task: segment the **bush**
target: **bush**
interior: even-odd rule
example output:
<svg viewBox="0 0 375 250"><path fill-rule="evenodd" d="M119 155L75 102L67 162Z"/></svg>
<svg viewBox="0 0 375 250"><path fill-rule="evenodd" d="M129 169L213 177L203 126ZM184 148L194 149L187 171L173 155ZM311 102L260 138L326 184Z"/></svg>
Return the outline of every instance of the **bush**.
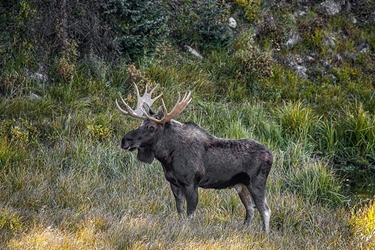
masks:
<svg viewBox="0 0 375 250"><path fill-rule="evenodd" d="M123 1L119 0L101 1L78 1L67 0L56 3L56 1L24 0L0 5L0 32L0 41L9 45L0 47L0 54L10 58L14 58L6 54L18 52L24 50L32 45L31 51L38 54L43 61L47 63L58 54L70 48L72 44L76 44L76 50L83 56L92 53L108 61L118 61L118 56L123 55L127 61L135 61L148 54L153 52L158 44L163 40L168 30L166 23L168 15L164 12L160 1ZM25 64L36 57L31 56L21 61ZM8 51L8 47L13 49ZM2 63L0 59L0 67ZM59 62L63 64L67 62Z"/></svg>
<svg viewBox="0 0 375 250"><path fill-rule="evenodd" d="M233 33L227 22L228 17L227 14L227 6L215 0L203 0L201 1L172 1L168 3L169 13L171 13L171 17L168 24L171 30L171 36L174 40L180 46L187 44L191 45L200 49L215 49L227 46L233 40Z"/></svg>
<svg viewBox="0 0 375 250"><path fill-rule="evenodd" d="M225 11L222 5L218 5L216 0L202 0L198 6L197 15L198 15L198 19L193 26L195 30L199 35L201 40L200 43L205 44L204 46L214 48L218 48L226 46L232 40L233 36L231 29L228 24L226 19L224 15Z"/></svg>
<svg viewBox="0 0 375 250"><path fill-rule="evenodd" d="M261 10L260 8L261 0L235 0L234 2L243 8L245 18L250 22L254 22L259 16L259 14Z"/></svg>
<svg viewBox="0 0 375 250"><path fill-rule="evenodd" d="M162 42L168 31L166 23L168 18L166 13L163 10L160 0L155 1L141 0L122 1L120 0L110 0L104 7L105 11L104 12L107 23L111 26L120 46L120 50L127 61L135 61L153 52L158 44Z"/></svg>
<svg viewBox="0 0 375 250"><path fill-rule="evenodd" d="M237 51L234 55L235 60L239 66L239 68L236 72L239 79L246 82L246 78L253 79L257 79L267 77L272 77L273 73L272 69L275 62L271 55L266 52L259 51L255 48L251 46L247 47L247 48Z"/></svg>

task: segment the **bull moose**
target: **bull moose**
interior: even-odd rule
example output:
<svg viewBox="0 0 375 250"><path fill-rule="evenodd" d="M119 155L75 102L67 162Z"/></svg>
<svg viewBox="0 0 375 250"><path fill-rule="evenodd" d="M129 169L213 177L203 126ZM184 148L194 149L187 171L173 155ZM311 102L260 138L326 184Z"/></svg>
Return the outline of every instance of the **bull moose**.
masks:
<svg viewBox="0 0 375 250"><path fill-rule="evenodd" d="M191 92L185 94L182 99L178 93L178 100L171 112L168 111L162 98L162 106L155 112L149 107L162 95L152 98L152 93L156 87L149 91L149 86L147 85L143 96L141 97L137 86L135 85L137 96L137 106L134 110L121 98L125 111L116 100L116 105L122 113L143 120L142 124L137 128L127 133L122 139L121 148L129 151L138 150L137 159L142 162L150 163L156 158L161 164L166 178L169 183L175 198L177 211L180 219L184 217L184 204L186 199L188 217L193 219L198 201L198 187L218 189L229 188L235 188L246 210L244 224L248 225L254 214L255 208L259 211L263 224L263 231L268 234L271 211L265 196L266 183L273 161L272 152L264 145L254 140L248 139L241 139L235 140L218 138L212 135L198 125L192 122L182 123L173 119L181 113L191 101Z"/></svg>

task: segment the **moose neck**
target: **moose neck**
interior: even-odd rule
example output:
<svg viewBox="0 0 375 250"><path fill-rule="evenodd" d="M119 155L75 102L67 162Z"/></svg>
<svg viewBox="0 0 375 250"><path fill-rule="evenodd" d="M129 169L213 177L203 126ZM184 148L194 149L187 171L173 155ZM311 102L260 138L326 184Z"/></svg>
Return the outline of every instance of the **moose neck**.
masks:
<svg viewBox="0 0 375 250"><path fill-rule="evenodd" d="M156 158L163 164L169 164L173 160L173 156L182 152L188 148L189 152L193 152L198 151L199 146L200 148L204 144L210 144L218 138L210 134L205 130L198 125L191 122L183 123L173 120L163 125L163 129L157 137L153 145L152 150L154 153Z"/></svg>
<svg viewBox="0 0 375 250"><path fill-rule="evenodd" d="M184 124L174 120L172 120L163 125L163 129L158 135L155 139L155 142L152 148L156 158L163 164L167 164L171 163L174 151L179 149L183 142Z"/></svg>

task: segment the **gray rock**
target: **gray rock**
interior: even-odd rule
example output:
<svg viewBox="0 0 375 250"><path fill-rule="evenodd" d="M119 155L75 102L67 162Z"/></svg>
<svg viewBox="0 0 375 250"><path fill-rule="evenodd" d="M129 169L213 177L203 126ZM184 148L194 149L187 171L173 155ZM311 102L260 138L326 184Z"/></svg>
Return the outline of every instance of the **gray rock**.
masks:
<svg viewBox="0 0 375 250"><path fill-rule="evenodd" d="M228 20L228 23L231 28L235 29L237 27L237 23L235 19L232 17L231 16Z"/></svg>
<svg viewBox="0 0 375 250"><path fill-rule="evenodd" d="M37 100L42 99L42 97L32 92L30 92L30 99L33 100Z"/></svg>
<svg viewBox="0 0 375 250"><path fill-rule="evenodd" d="M342 9L341 5L342 4L337 1L333 0L327 0L323 2L320 5L326 12L329 15L334 15L338 14L341 10Z"/></svg>
<svg viewBox="0 0 375 250"><path fill-rule="evenodd" d="M363 44L361 44L358 49L359 54L364 53L368 53L370 50L369 45L365 43Z"/></svg>
<svg viewBox="0 0 375 250"><path fill-rule="evenodd" d="M290 34L290 38L285 42L285 46L289 47L293 47L295 45L299 42L301 38L299 34L297 33L291 32Z"/></svg>
<svg viewBox="0 0 375 250"><path fill-rule="evenodd" d="M296 65L294 68L296 73L301 77L305 79L309 78L308 77L307 73L305 72L307 72L307 68L304 66L300 65Z"/></svg>
<svg viewBox="0 0 375 250"><path fill-rule="evenodd" d="M199 55L201 54L189 46L187 45L183 46L192 54L200 59L203 59L203 56Z"/></svg>
<svg viewBox="0 0 375 250"><path fill-rule="evenodd" d="M309 78L308 77L307 73L307 69L305 65L303 65L304 61L300 55L295 55L289 54L287 57L289 67L290 67L301 77L305 79Z"/></svg>
<svg viewBox="0 0 375 250"><path fill-rule="evenodd" d="M327 45L331 47L335 47L335 42L336 40L334 36L330 36L326 38L325 43Z"/></svg>
<svg viewBox="0 0 375 250"><path fill-rule="evenodd" d="M307 54L306 59L308 62L312 62L315 61L315 57L311 56L312 55L308 55Z"/></svg>
<svg viewBox="0 0 375 250"><path fill-rule="evenodd" d="M31 75L31 79L32 78L42 82L47 82L48 80L48 76L44 74L40 73L32 73Z"/></svg>

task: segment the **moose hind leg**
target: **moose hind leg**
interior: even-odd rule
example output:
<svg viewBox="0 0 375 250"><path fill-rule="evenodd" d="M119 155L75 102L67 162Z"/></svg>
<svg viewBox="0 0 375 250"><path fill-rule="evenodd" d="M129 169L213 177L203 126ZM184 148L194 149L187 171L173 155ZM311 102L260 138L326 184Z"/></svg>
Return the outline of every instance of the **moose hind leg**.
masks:
<svg viewBox="0 0 375 250"><path fill-rule="evenodd" d="M268 205L267 200L268 199L264 198L264 203L265 209L264 214L262 220L263 218L263 229L265 233L269 233L269 227L270 221L271 211Z"/></svg>
<svg viewBox="0 0 375 250"><path fill-rule="evenodd" d="M258 210L260 214L263 224L263 231L266 233L270 232L269 231L269 225L270 221L271 211L268 205L265 195L265 184L263 185L258 185L252 184L254 185L249 185L248 188L250 192L256 207Z"/></svg>
<svg viewBox="0 0 375 250"><path fill-rule="evenodd" d="M238 184L234 186L239 196L241 201L245 207L246 211L246 217L245 215L244 225L247 226L250 222L253 217L255 210L255 205L252 198L250 193L248 189L245 185L241 184Z"/></svg>
<svg viewBox="0 0 375 250"><path fill-rule="evenodd" d="M184 206L185 198L186 200L185 194L183 189L171 183L170 184L174 196L175 198L176 203L176 207L179 217L179 218L181 221L184 217Z"/></svg>

